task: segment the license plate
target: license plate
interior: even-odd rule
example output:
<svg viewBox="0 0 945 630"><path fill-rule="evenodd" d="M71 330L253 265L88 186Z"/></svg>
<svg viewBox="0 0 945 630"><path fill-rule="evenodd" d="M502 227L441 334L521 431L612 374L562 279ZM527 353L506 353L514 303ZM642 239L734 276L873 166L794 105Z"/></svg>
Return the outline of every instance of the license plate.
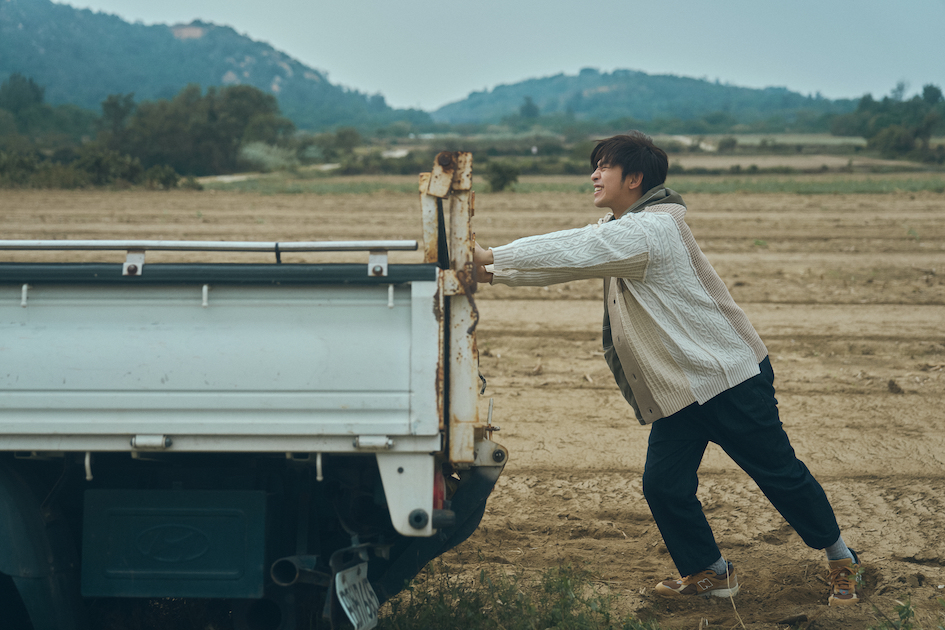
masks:
<svg viewBox="0 0 945 630"><path fill-rule="evenodd" d="M362 563L353 567L338 572L335 577L335 584L337 595L343 609L356 630L369 630L377 626L379 603L377 597L367 578L368 563Z"/></svg>

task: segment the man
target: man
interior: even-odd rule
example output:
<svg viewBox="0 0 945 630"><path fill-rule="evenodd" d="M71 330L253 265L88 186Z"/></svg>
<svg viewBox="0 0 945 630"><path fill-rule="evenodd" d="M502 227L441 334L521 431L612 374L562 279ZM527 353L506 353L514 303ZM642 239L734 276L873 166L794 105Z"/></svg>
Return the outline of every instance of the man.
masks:
<svg viewBox="0 0 945 630"><path fill-rule="evenodd" d="M779 419L767 349L698 246L684 219L686 208L680 195L663 186L668 170L668 156L641 132L601 140L590 155L595 206L611 210L597 225L520 239L502 247L474 249L477 272L483 281L518 286L540 286L580 279L603 277L605 307L603 329L604 355L619 387L641 424L651 424L643 482L645 497L681 579L659 582L654 591L666 596L733 596L740 590L735 570L722 556L696 496L698 468L708 441L718 444L747 473L809 546L826 550L831 588L828 605L857 604L858 558L843 542L833 510L821 486L796 456Z"/></svg>

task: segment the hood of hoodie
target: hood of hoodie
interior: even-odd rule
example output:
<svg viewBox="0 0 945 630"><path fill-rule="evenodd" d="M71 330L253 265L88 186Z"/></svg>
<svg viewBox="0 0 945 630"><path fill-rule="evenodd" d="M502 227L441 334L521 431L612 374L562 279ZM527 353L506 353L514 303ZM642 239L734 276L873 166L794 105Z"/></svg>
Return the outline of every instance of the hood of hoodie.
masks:
<svg viewBox="0 0 945 630"><path fill-rule="evenodd" d="M681 196L676 192L664 186L660 185L649 190L621 216L631 213L641 212L645 207L658 204L671 203L680 205L685 208L685 204Z"/></svg>
<svg viewBox="0 0 945 630"><path fill-rule="evenodd" d="M621 215L623 217L633 213L637 213L642 211L649 206L667 203L677 204L685 208L687 208L680 194L662 185L651 189ZM608 212L598 223L599 224L613 220L614 216L612 212Z"/></svg>

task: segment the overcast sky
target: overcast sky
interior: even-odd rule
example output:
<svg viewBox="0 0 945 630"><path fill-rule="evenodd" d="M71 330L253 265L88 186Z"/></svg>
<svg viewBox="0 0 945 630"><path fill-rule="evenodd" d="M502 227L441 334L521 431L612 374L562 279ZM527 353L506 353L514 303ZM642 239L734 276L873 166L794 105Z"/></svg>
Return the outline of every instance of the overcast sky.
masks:
<svg viewBox="0 0 945 630"><path fill-rule="evenodd" d="M73 0L64 4L118 15L131 22L178 24L198 19L232 27L240 33L268 43L305 64L327 72L331 82L371 94L382 93L391 105L432 110L483 88L592 67L607 71L619 68L718 80L745 87L781 86L806 94L820 93L830 98L888 95L899 80L907 82L909 96L931 82L945 89L945 0L788 0L721 0L713 3L702 0L540 0L470 0L466 2L417 0Z"/></svg>

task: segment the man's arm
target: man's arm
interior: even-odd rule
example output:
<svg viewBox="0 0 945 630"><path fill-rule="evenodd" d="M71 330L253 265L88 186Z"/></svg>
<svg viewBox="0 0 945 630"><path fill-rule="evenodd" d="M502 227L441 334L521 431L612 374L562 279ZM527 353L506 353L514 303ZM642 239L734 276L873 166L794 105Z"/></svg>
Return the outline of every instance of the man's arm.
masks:
<svg viewBox="0 0 945 630"><path fill-rule="evenodd" d="M519 239L507 245L488 250L478 247L473 258L477 267L483 267L481 280L516 286L543 286L574 280L603 277L644 278L648 259L646 228L641 224L655 220L648 217L641 220L635 217L577 229L567 230ZM486 276L484 265L494 264L494 275Z"/></svg>

